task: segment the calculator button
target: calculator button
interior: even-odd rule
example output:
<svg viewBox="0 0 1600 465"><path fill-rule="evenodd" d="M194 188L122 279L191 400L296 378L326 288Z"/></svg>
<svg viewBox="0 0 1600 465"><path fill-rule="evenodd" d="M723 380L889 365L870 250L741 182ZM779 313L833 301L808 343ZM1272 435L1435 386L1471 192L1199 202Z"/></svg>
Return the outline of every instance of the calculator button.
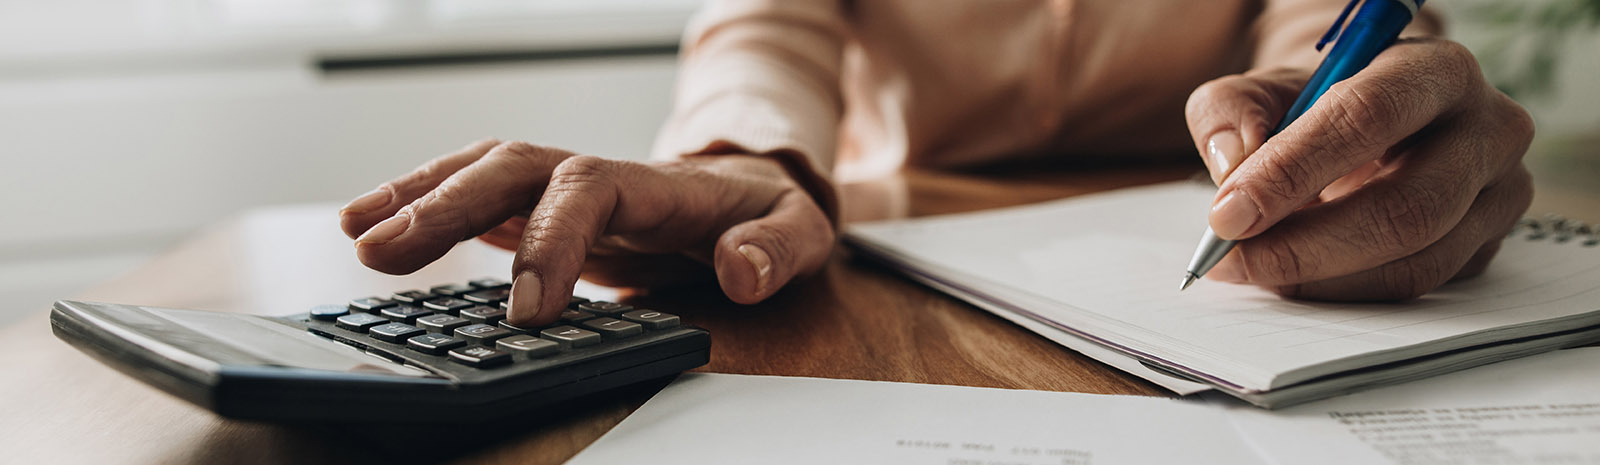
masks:
<svg viewBox="0 0 1600 465"><path fill-rule="evenodd" d="M413 350L433 355L443 355L446 351L467 345L465 341L447 336L442 334L435 334L429 333L415 336L408 339L406 343L407 347Z"/></svg>
<svg viewBox="0 0 1600 465"><path fill-rule="evenodd" d="M585 298L576 296L571 296L569 301L568 309L576 309L577 305L590 302L590 299Z"/></svg>
<svg viewBox="0 0 1600 465"><path fill-rule="evenodd" d="M387 308L381 311L380 315L395 321L407 323L415 322L417 318L432 314L433 311L416 305L408 304L402 304Z"/></svg>
<svg viewBox="0 0 1600 465"><path fill-rule="evenodd" d="M482 304L493 305L502 302L507 301L509 297L509 288L499 288L474 292L463 295L466 300Z"/></svg>
<svg viewBox="0 0 1600 465"><path fill-rule="evenodd" d="M474 324L465 326L456 329L454 334L459 337L476 344L487 345L492 345L494 340L509 336L513 334L508 330L494 326L483 324Z"/></svg>
<svg viewBox="0 0 1600 465"><path fill-rule="evenodd" d="M509 353L481 346L471 346L450 350L448 354L451 360L471 366L481 368L485 368L509 363L512 359Z"/></svg>
<svg viewBox="0 0 1600 465"><path fill-rule="evenodd" d="M512 284L503 280L491 278L483 278L469 281L469 285L477 289L490 289L509 288Z"/></svg>
<svg viewBox="0 0 1600 465"><path fill-rule="evenodd" d="M504 319L506 315L506 311L501 309L483 306L470 307L460 311L459 316L472 322L492 325Z"/></svg>
<svg viewBox="0 0 1600 465"><path fill-rule="evenodd" d="M519 354L529 358L543 357L557 353L560 345L556 342L527 335L516 335L496 341L496 347L500 350L515 354Z"/></svg>
<svg viewBox="0 0 1600 465"><path fill-rule="evenodd" d="M441 296L425 291L417 290L409 290L394 293L392 299L399 302L416 304L420 305L424 301L436 298Z"/></svg>
<svg viewBox="0 0 1600 465"><path fill-rule="evenodd" d="M319 305L310 309L308 313L312 319L324 321L331 321L342 316L349 314L349 310L347 306L335 305Z"/></svg>
<svg viewBox="0 0 1600 465"><path fill-rule="evenodd" d="M612 302L596 301L579 304L576 309L605 316L613 316L630 311L635 309L631 306Z"/></svg>
<svg viewBox="0 0 1600 465"><path fill-rule="evenodd" d="M455 314L461 310L475 306L476 304L462 299L450 297L441 297L424 302L422 306L437 312L444 313Z"/></svg>
<svg viewBox="0 0 1600 465"><path fill-rule="evenodd" d="M424 329L402 323L395 322L374 326L369 329L369 334L375 338L386 342L399 343L412 337L425 333Z"/></svg>
<svg viewBox="0 0 1600 465"><path fill-rule="evenodd" d="M349 330L359 332L363 332L372 327L382 324L389 323L389 320L376 315L363 313L354 313L345 316L339 317L335 320L337 326Z"/></svg>
<svg viewBox="0 0 1600 465"><path fill-rule="evenodd" d="M581 325L597 332L609 339L633 336L643 332L643 327L637 323L607 317L603 318L599 318L583 321Z"/></svg>
<svg viewBox="0 0 1600 465"><path fill-rule="evenodd" d="M445 314L434 314L420 317L416 321L417 325L431 331L441 333L450 334L457 328L472 324L468 320L461 318Z"/></svg>
<svg viewBox="0 0 1600 465"><path fill-rule="evenodd" d="M621 315L622 319L642 324L649 329L655 330L675 327L680 324L680 320L678 316L651 310L635 310Z"/></svg>
<svg viewBox="0 0 1600 465"><path fill-rule="evenodd" d="M596 317L595 315L582 311L567 309L562 312L560 319L567 322L578 322Z"/></svg>
<svg viewBox="0 0 1600 465"><path fill-rule="evenodd" d="M539 332L542 338L550 340L559 344L564 348L574 348L583 347L596 344L602 341L600 334L587 330L577 328L570 326L559 326L546 329Z"/></svg>
<svg viewBox="0 0 1600 465"><path fill-rule="evenodd" d="M448 296L453 297L478 290L470 285L457 284L447 284L430 288L431 293L441 296Z"/></svg>
<svg viewBox="0 0 1600 465"><path fill-rule="evenodd" d="M367 312L375 312L397 304L395 301L379 297L367 297L365 298L355 299L349 302L348 306L352 309Z"/></svg>

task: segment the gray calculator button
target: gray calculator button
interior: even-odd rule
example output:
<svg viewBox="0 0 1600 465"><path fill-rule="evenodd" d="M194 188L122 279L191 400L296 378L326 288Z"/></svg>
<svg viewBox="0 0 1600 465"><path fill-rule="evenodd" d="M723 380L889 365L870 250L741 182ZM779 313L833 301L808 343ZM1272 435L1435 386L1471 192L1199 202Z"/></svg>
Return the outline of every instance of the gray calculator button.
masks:
<svg viewBox="0 0 1600 465"><path fill-rule="evenodd" d="M457 328L471 324L468 320L462 318L444 314L435 314L421 317L416 320L417 325L431 331L446 334L451 334Z"/></svg>
<svg viewBox="0 0 1600 465"><path fill-rule="evenodd" d="M643 332L642 326L636 323L605 317L583 321L581 325L597 332L609 339L622 338L639 334Z"/></svg>
<svg viewBox="0 0 1600 465"><path fill-rule="evenodd" d="M573 323L593 318L596 315L581 311L570 309L566 309L561 314L560 319L563 321Z"/></svg>
<svg viewBox="0 0 1600 465"><path fill-rule="evenodd" d="M546 329L540 332L541 337L555 342L561 345L562 348L575 348L598 344L602 339L601 335L592 331L577 328L570 326L558 326Z"/></svg>
<svg viewBox="0 0 1600 465"><path fill-rule="evenodd" d="M474 324L458 328L454 331L456 336L476 344L487 345L492 345L494 340L509 336L513 334L508 330L494 326L483 324Z"/></svg>
<svg viewBox="0 0 1600 465"><path fill-rule="evenodd" d="M590 313L607 316L613 316L630 311L635 310L632 306L611 302L597 301L578 304L577 309Z"/></svg>
<svg viewBox="0 0 1600 465"><path fill-rule="evenodd" d="M420 335L425 333L424 329L402 323L395 322L375 326L369 329L369 334L374 338L388 342L395 343L400 343L414 336Z"/></svg>
<svg viewBox="0 0 1600 465"><path fill-rule="evenodd" d="M379 297L368 297L351 300L348 305L351 309L366 312L373 312L398 304L395 301Z"/></svg>
<svg viewBox="0 0 1600 465"><path fill-rule="evenodd" d="M395 306L383 309L379 314L394 321L408 323L415 322L418 317L428 315L434 313L430 310L413 304L400 304Z"/></svg>
<svg viewBox="0 0 1600 465"><path fill-rule="evenodd" d="M505 352L481 346L470 346L451 350L447 353L451 360L471 366L481 368L496 366L511 362L511 355Z"/></svg>
<svg viewBox="0 0 1600 465"><path fill-rule="evenodd" d="M678 316L651 310L638 310L622 314L620 318L642 324L646 327L653 330L663 329L675 327L680 324L680 320Z"/></svg>
<svg viewBox="0 0 1600 465"><path fill-rule="evenodd" d="M521 354L530 358L542 357L554 354L559 351L559 343L548 340L526 335L517 335L497 340L496 347L500 350L516 354Z"/></svg>
<svg viewBox="0 0 1600 465"><path fill-rule="evenodd" d="M318 305L309 310L310 317L317 320L326 321L331 321L345 315L349 314L349 310L347 306L341 305Z"/></svg>
<svg viewBox="0 0 1600 465"><path fill-rule="evenodd" d="M443 355L446 351L460 347L465 346L467 342L441 334L424 334L409 338L406 344L410 349L433 355Z"/></svg>
<svg viewBox="0 0 1600 465"><path fill-rule="evenodd" d="M464 309L470 308L476 305L475 303L458 298L448 297L441 297L424 302L423 306L436 312L454 314Z"/></svg>
<svg viewBox="0 0 1600 465"><path fill-rule="evenodd" d="M472 322L492 325L505 318L508 311L485 306L478 306L461 310L459 316Z"/></svg>
<svg viewBox="0 0 1600 465"><path fill-rule="evenodd" d="M466 300L486 305L497 306L498 303L508 301L510 288L498 288L473 292L461 296Z"/></svg>
<svg viewBox="0 0 1600 465"><path fill-rule="evenodd" d="M336 326L349 330L364 333L368 329L381 324L387 323L390 321L375 314L363 313L355 313L336 318Z"/></svg>

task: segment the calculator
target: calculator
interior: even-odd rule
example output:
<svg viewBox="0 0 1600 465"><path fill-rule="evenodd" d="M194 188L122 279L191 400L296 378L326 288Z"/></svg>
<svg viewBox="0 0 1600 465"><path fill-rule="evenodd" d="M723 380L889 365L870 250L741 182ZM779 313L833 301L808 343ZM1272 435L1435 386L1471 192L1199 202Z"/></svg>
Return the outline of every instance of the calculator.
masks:
<svg viewBox="0 0 1600 465"><path fill-rule="evenodd" d="M227 418L280 422L337 423L481 423L560 404L589 394L674 375L709 362L710 334L683 322L678 315L611 302L573 298L558 322L544 327L520 328L504 321L510 284L501 280L482 279L354 299L343 305L321 305L291 316L272 317L75 301L56 301L50 318L55 336L130 376Z"/></svg>

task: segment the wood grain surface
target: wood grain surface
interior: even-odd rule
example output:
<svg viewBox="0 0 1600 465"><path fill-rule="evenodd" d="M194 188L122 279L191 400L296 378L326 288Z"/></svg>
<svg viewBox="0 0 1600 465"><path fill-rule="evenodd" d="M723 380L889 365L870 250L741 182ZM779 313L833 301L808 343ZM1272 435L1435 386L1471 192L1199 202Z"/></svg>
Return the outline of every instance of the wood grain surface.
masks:
<svg viewBox="0 0 1600 465"><path fill-rule="evenodd" d="M389 442L369 442L361 431L248 423L222 419L119 374L53 338L44 313L0 330L0 409L0 463L335 463L436 461L450 463L561 463L603 434L665 384L658 382L588 398L556 413L498 428L507 437L487 445L442 449L440 455L416 454L414 448L440 436L418 431ZM707 328L713 335L712 361L703 372L823 377L1110 394L1165 395L1161 389L1058 346L1004 320L923 287L839 250L823 272L793 284L765 303L744 307L725 300L714 286L629 294L623 301L682 315L685 321ZM508 255L466 242L443 260L411 276L392 277L365 270L355 263L348 240L335 230L332 205L251 213L206 231L139 270L98 287L76 298L169 307L272 314L293 313L315 303L341 302L355 296L507 273ZM844 189L845 216L924 215L1022 204L1134 185L1187 178L1199 169L1197 163L1158 166L1036 170L1024 166L1005 173L966 175L922 171L908 173L885 184Z"/></svg>

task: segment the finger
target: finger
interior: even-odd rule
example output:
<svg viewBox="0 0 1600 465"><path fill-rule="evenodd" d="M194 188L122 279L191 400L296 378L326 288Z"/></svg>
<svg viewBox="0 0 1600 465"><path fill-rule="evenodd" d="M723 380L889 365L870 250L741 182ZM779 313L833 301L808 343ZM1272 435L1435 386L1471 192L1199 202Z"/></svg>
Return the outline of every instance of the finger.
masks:
<svg viewBox="0 0 1600 465"><path fill-rule="evenodd" d="M1220 185L1240 162L1260 147L1267 138L1270 130L1287 110L1306 79L1305 73L1296 70L1275 69L1219 78L1207 83L1196 89L1187 102L1185 111L1189 129L1215 183Z"/></svg>
<svg viewBox="0 0 1600 465"><path fill-rule="evenodd" d="M412 172L383 184L354 200L340 210L341 229L351 238L355 239L378 223L393 216L399 209L432 190L451 175L481 158L501 141L493 139L486 139L468 145L457 152L431 160Z"/></svg>
<svg viewBox="0 0 1600 465"><path fill-rule="evenodd" d="M549 184L532 213L513 262L513 285L507 318L512 324L523 326L540 326L554 321L568 301L572 289L580 275L588 252L607 229L629 230L662 227L675 209L692 208L677 184L644 165L592 157L575 157L564 161L552 172ZM623 206L620 201L624 184L629 190L628 202Z"/></svg>
<svg viewBox="0 0 1600 465"><path fill-rule="evenodd" d="M412 272L442 256L457 243L485 233L528 207L544 188L555 165L574 155L566 151L519 142L498 144L480 159L446 178L433 189L399 210L395 215L370 229L356 240L357 257L368 267L385 273L400 274Z"/></svg>
<svg viewBox="0 0 1600 465"><path fill-rule="evenodd" d="M1240 250L1236 262L1217 279L1241 280L1260 285L1284 285L1331 278L1370 269L1412 254L1437 241L1457 226L1480 196L1489 195L1484 188L1494 181L1488 177L1514 171L1502 164L1518 162L1527 147L1528 137L1503 135L1502 130L1523 134L1515 125L1532 125L1521 111L1515 114L1524 116L1521 122L1482 115L1466 115L1438 124L1444 128L1424 133L1418 145L1351 192L1291 215L1267 231L1236 246Z"/></svg>
<svg viewBox="0 0 1600 465"><path fill-rule="evenodd" d="M1532 197L1531 181L1524 170L1507 183L1486 191L1457 228L1432 245L1416 253L1368 270L1340 277L1298 284L1279 286L1273 290L1284 296L1315 300L1362 301L1390 301L1416 298L1453 279L1475 275L1481 272L1517 219L1527 209Z"/></svg>
<svg viewBox="0 0 1600 465"><path fill-rule="evenodd" d="M1445 41L1403 41L1385 51L1364 71L1331 87L1313 107L1241 163L1220 188L1209 219L1214 233L1227 240L1253 237L1315 199L1326 186L1364 164L1380 158L1394 146L1461 104L1466 91L1483 87L1477 66L1466 49Z"/></svg>
<svg viewBox="0 0 1600 465"><path fill-rule="evenodd" d="M835 240L833 229L827 217L807 193L796 188L782 195L767 215L732 227L718 239L713 260L721 288L730 299L741 304L753 304L761 301L798 275L816 271L824 264L829 255Z"/></svg>

